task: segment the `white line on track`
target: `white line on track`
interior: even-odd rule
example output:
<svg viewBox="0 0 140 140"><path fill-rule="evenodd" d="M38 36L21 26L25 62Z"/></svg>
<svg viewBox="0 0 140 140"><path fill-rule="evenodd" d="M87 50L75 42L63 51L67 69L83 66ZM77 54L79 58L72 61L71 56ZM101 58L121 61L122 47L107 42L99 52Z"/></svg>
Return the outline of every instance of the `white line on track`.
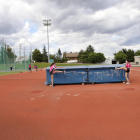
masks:
<svg viewBox="0 0 140 140"><path fill-rule="evenodd" d="M78 96L80 94L77 94L73 96Z"/></svg>
<svg viewBox="0 0 140 140"><path fill-rule="evenodd" d="M140 70L134 69L131 70L139 71L140 71Z"/></svg>
<svg viewBox="0 0 140 140"><path fill-rule="evenodd" d="M42 95L38 97L43 97L45 95Z"/></svg>

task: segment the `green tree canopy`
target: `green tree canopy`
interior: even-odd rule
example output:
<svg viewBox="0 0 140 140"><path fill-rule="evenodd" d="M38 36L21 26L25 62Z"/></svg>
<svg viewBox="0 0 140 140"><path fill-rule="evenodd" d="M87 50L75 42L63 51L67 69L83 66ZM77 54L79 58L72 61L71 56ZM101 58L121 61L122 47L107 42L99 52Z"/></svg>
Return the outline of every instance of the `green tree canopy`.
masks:
<svg viewBox="0 0 140 140"><path fill-rule="evenodd" d="M134 58L135 54L134 50L128 49L128 50L125 48L124 48L118 52L121 52L127 56L126 60L127 59L128 59L132 62L134 62ZM117 53L115 51L114 55L116 56Z"/></svg>
<svg viewBox="0 0 140 140"><path fill-rule="evenodd" d="M36 49L32 52L32 56L33 60L35 60L37 62L42 62L43 58L43 54L41 54L40 50Z"/></svg>
<svg viewBox="0 0 140 140"><path fill-rule="evenodd" d="M94 50L93 46L89 45L86 50L87 53L91 53L95 51Z"/></svg>
<svg viewBox="0 0 140 140"><path fill-rule="evenodd" d="M91 63L96 63L97 61L97 53L93 52L88 55L88 59L90 62Z"/></svg>
<svg viewBox="0 0 140 140"><path fill-rule="evenodd" d="M93 52L95 51L93 47L90 45L86 48L86 51L81 50L79 53L78 57L78 61L85 63L96 63L105 61L105 57L103 53L97 53Z"/></svg>
<svg viewBox="0 0 140 140"><path fill-rule="evenodd" d="M62 58L62 54L60 48L59 48L57 53L57 57Z"/></svg>
<svg viewBox="0 0 140 140"><path fill-rule="evenodd" d="M135 56L140 56L140 50L138 50L135 52Z"/></svg>
<svg viewBox="0 0 140 140"><path fill-rule="evenodd" d="M127 55L125 54L121 51L120 51L115 55L115 59L121 63L124 63L127 58Z"/></svg>
<svg viewBox="0 0 140 140"><path fill-rule="evenodd" d="M135 54L134 50L128 49L127 53L126 51L127 59L128 59L132 62L134 62L134 58Z"/></svg>
<svg viewBox="0 0 140 140"><path fill-rule="evenodd" d="M97 62L104 62L106 58L105 57L103 53L97 53Z"/></svg>
<svg viewBox="0 0 140 140"><path fill-rule="evenodd" d="M80 61L84 63L88 63L89 62L88 59L88 54L85 50L81 55L80 57Z"/></svg>
<svg viewBox="0 0 140 140"><path fill-rule="evenodd" d="M14 53L12 49L8 44L6 50L6 51L8 58L13 59L17 57Z"/></svg>
<svg viewBox="0 0 140 140"><path fill-rule="evenodd" d="M128 52L126 48L123 48L122 51L124 54L128 54L126 53Z"/></svg>
<svg viewBox="0 0 140 140"><path fill-rule="evenodd" d="M82 50L81 49L78 55L78 61L81 62L83 61L80 60L82 53L85 51Z"/></svg>
<svg viewBox="0 0 140 140"><path fill-rule="evenodd" d="M127 55L127 59L128 59L132 62L134 62L134 57L135 55L134 50L128 49L128 51L125 47L124 49L123 47L122 52Z"/></svg>
<svg viewBox="0 0 140 140"><path fill-rule="evenodd" d="M104 62L105 61L105 57L103 53L97 53L93 52L88 55L88 59L90 63L95 63Z"/></svg>
<svg viewBox="0 0 140 140"><path fill-rule="evenodd" d="M57 53L56 53L54 61L57 62L59 62L60 63L62 58L62 54L60 48L59 48Z"/></svg>

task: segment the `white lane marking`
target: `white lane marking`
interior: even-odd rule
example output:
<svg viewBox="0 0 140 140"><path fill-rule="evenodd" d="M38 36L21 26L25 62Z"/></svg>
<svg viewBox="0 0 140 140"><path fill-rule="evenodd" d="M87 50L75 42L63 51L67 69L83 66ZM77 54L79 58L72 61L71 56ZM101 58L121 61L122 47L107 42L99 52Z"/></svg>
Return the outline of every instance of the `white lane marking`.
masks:
<svg viewBox="0 0 140 140"><path fill-rule="evenodd" d="M80 94L77 94L73 96L78 96Z"/></svg>
<svg viewBox="0 0 140 140"><path fill-rule="evenodd" d="M31 98L31 100L35 100L35 98Z"/></svg>
<svg viewBox="0 0 140 140"><path fill-rule="evenodd" d="M131 70L139 71L140 71L140 70L134 69Z"/></svg>
<svg viewBox="0 0 140 140"><path fill-rule="evenodd" d="M42 95L38 97L43 97L45 95Z"/></svg>
<svg viewBox="0 0 140 140"><path fill-rule="evenodd" d="M61 98L56 98L59 100Z"/></svg>
<svg viewBox="0 0 140 140"><path fill-rule="evenodd" d="M65 95L69 95L71 94L67 94Z"/></svg>

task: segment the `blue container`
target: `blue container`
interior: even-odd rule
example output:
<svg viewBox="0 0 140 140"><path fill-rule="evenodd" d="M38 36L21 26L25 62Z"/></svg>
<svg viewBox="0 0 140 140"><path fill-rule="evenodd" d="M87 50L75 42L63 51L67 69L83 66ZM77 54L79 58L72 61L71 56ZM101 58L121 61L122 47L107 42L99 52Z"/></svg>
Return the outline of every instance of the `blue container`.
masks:
<svg viewBox="0 0 140 140"><path fill-rule="evenodd" d="M54 76L54 84L67 84L82 83L86 83L87 81L88 71L87 73L88 68L85 66L65 66L62 68L56 68L56 70L63 71L67 72L65 73L55 73ZM49 66L46 70L46 81L45 83L46 85L51 84L51 78L49 70L50 70L50 68Z"/></svg>
<svg viewBox="0 0 140 140"><path fill-rule="evenodd" d="M66 72L64 73L55 73L54 76L54 84L66 84L83 83L99 83L116 82L121 82L126 80L125 77L125 71L123 70L115 70L115 66L118 67L124 67L124 65L120 65L116 64L118 65L98 65L80 66L65 66L61 68L55 70L64 71ZM49 66L46 70L46 80L45 85L51 84L51 78L49 70L50 70L50 68Z"/></svg>
<svg viewBox="0 0 140 140"><path fill-rule="evenodd" d="M115 82L121 82L126 80L125 77L125 70L117 70L116 71L115 66L118 67L124 67L124 65L116 64L118 65L96 65L88 66L88 79L89 81L87 82L92 83L100 83Z"/></svg>

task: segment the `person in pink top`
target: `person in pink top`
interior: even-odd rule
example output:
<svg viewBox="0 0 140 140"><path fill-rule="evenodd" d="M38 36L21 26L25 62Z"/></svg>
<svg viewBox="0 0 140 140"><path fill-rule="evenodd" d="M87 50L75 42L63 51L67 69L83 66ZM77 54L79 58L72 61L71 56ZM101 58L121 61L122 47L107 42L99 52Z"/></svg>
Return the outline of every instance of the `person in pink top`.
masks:
<svg viewBox="0 0 140 140"><path fill-rule="evenodd" d="M31 65L29 63L29 72L31 72Z"/></svg>
<svg viewBox="0 0 140 140"><path fill-rule="evenodd" d="M51 80L52 84L50 86L54 87L53 80L55 72L56 73L65 73L62 71L55 70L55 68L61 68L63 67L58 67L54 64L56 63L52 63L50 66L50 70Z"/></svg>
<svg viewBox="0 0 140 140"><path fill-rule="evenodd" d="M127 84L130 84L128 77L129 71L131 75L131 68L130 59L129 61L127 58L125 67L116 68L118 69L122 69L126 71L125 76L125 77L127 81L126 85Z"/></svg>

